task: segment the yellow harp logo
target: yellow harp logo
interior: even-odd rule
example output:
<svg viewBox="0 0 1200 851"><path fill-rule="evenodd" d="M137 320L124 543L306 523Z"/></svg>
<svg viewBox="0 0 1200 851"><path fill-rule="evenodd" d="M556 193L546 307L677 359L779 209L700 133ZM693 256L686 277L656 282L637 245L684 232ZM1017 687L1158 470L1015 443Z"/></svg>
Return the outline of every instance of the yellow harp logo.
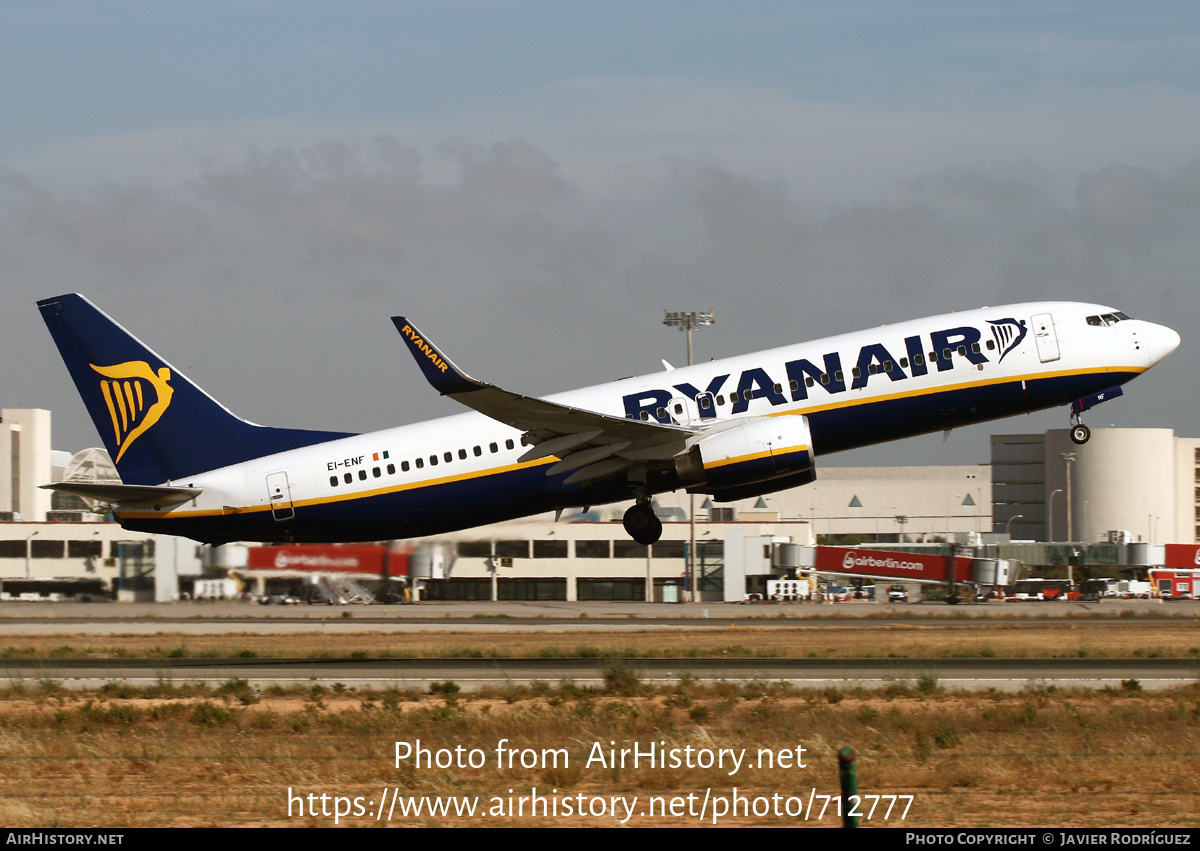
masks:
<svg viewBox="0 0 1200 851"><path fill-rule="evenodd" d="M118 451L114 463L119 462L124 453L133 442L156 423L169 406L174 390L169 386L170 370L164 367L155 373L146 361L131 361L115 365L103 367L90 364L91 368L103 377L100 381L100 389L112 421Z"/></svg>

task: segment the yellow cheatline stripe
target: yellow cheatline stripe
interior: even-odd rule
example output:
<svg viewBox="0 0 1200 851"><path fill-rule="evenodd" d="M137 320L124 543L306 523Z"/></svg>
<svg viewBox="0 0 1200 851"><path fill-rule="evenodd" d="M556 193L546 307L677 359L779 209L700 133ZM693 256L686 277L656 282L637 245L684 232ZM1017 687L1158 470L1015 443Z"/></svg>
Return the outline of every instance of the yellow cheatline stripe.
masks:
<svg viewBox="0 0 1200 851"><path fill-rule="evenodd" d="M776 416L794 414L808 414L843 408L948 392L954 392L986 386L1079 375L1091 375L1109 373L1144 372L1149 368L1136 366L1122 367L1116 366L1089 369L1065 370L1052 373L1042 373L992 378L955 384L911 389L883 395L840 399L800 410L781 411L764 414L766 416ZM789 404L800 405L812 401L812 397ZM849 390L843 391L846 395L865 392L866 388L858 391Z"/></svg>
<svg viewBox="0 0 1200 851"><path fill-rule="evenodd" d="M806 446L797 446L776 450L772 449L706 464L703 466L706 470L749 461L770 457L773 455L782 455L797 452L808 452L810 447Z"/></svg>
<svg viewBox="0 0 1200 851"><path fill-rule="evenodd" d="M1123 367L1114 366L1095 369L1065 370L1048 374L1042 373L1019 376L1000 377L958 384L924 388L884 395L841 400L828 404L803 409L774 412L766 415L775 416L805 414L943 392L953 392L968 388L1064 376L1122 372L1144 373L1148 368L1135 366ZM524 468L556 463L560 459L551 457L477 472L426 480L389 487L293 502L295 507L329 504L365 498L501 474ZM224 515L223 510L178 511L168 512L171 518L183 518ZM164 517L169 515L157 512L138 512L123 511L115 513L120 517ZM238 507L238 514L264 512L272 509L270 504ZM706 467L720 466L765 457L766 453L757 453ZM809 447L801 447L801 451L807 451Z"/></svg>
<svg viewBox="0 0 1200 851"><path fill-rule="evenodd" d="M547 459L539 459L521 464L515 464L474 472L367 490L291 502L294 507L303 507L344 502L480 478L556 463L559 459L552 457ZM117 516L125 518L154 517L188 518L207 516L229 516L221 509L204 509L206 510L161 512L129 511L116 512ZM269 511L274 506L266 504L237 507L236 514L248 514Z"/></svg>

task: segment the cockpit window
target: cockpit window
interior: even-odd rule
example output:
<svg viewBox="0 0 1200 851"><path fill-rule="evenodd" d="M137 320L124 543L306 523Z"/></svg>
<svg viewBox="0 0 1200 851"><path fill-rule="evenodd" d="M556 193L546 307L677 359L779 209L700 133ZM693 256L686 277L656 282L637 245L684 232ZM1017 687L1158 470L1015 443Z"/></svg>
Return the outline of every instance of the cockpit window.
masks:
<svg viewBox="0 0 1200 851"><path fill-rule="evenodd" d="M1104 326L1116 324L1117 322L1130 319L1128 315L1122 312L1115 312L1101 315L1088 316L1086 319L1087 323L1092 326Z"/></svg>

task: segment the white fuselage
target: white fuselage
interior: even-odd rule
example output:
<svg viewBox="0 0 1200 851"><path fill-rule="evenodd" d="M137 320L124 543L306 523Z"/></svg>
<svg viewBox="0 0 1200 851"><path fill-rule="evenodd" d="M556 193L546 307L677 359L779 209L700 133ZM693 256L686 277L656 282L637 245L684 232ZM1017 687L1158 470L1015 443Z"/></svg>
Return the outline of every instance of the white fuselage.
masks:
<svg viewBox="0 0 1200 851"><path fill-rule="evenodd" d="M1002 306L914 320L561 393L547 400L586 411L690 427L697 436L741 418L805 415L811 427L813 452L818 455L1062 404L1131 380L1174 350L1180 339L1171 329L1136 319L1103 320L1121 315L1100 305L1053 302ZM426 534L573 505L598 504L631 495L623 481L601 480L578 488L544 473L557 458L518 461L526 449L519 431L473 411L458 415L330 441L263 457L165 484L202 488L196 500L170 507L119 512L120 521L137 529L157 527L206 540L364 540ZM678 487L665 473L648 479L650 490Z"/></svg>

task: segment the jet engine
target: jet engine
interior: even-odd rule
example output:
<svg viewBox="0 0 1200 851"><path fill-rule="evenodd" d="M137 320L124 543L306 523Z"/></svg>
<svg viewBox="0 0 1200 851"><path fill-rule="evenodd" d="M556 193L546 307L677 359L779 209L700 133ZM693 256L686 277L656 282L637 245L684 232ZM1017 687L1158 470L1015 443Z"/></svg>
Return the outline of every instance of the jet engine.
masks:
<svg viewBox="0 0 1200 851"><path fill-rule="evenodd" d="M808 419L800 414L742 420L704 434L688 450L674 457L675 470L681 482L691 491L714 492L728 490L784 478L811 478L815 467Z"/></svg>

